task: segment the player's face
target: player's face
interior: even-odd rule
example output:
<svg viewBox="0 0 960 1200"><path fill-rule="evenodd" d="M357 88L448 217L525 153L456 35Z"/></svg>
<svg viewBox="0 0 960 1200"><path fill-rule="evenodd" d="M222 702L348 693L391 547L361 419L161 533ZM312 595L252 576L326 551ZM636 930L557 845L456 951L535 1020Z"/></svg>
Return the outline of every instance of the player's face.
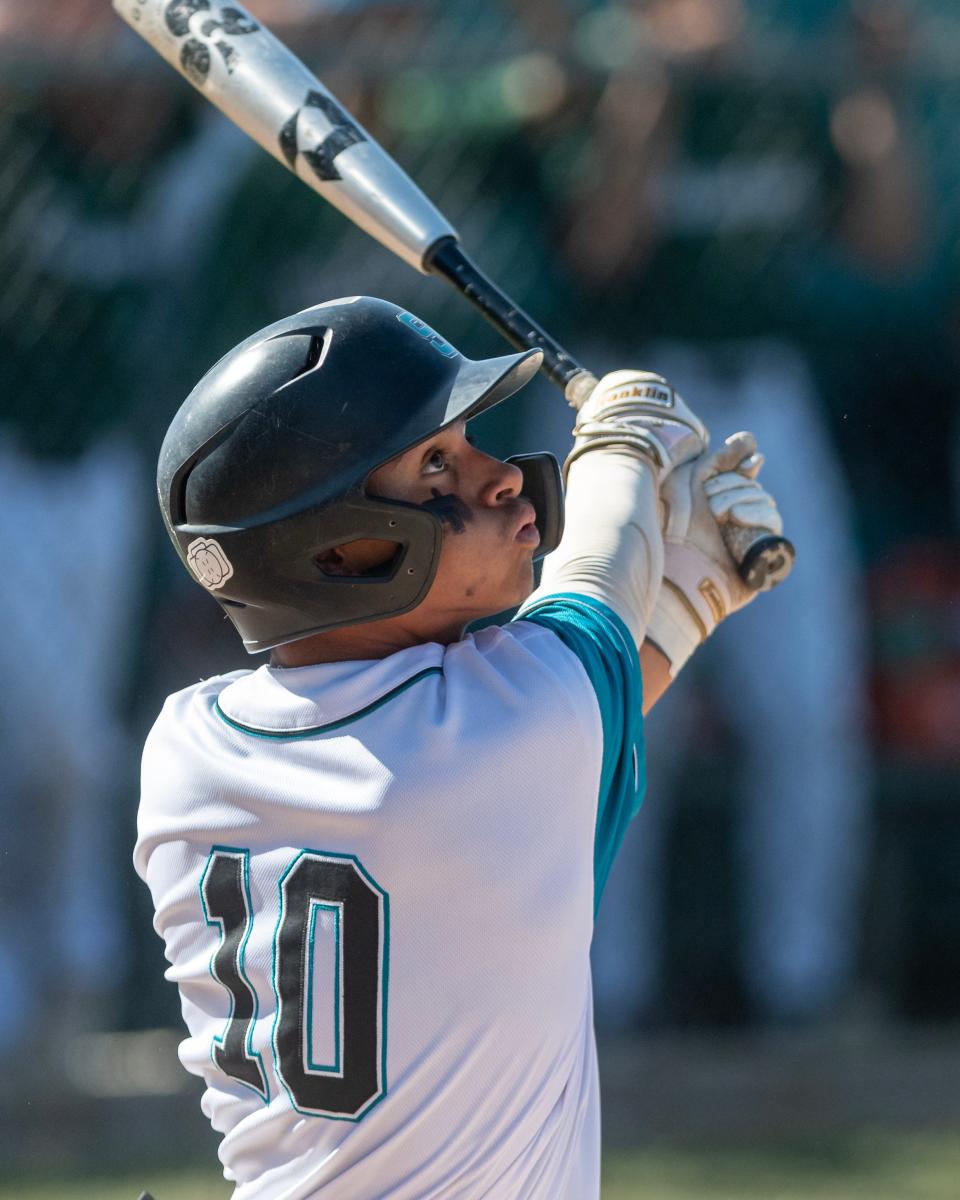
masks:
<svg viewBox="0 0 960 1200"><path fill-rule="evenodd" d="M532 559L539 543L533 505L521 494L522 474L518 467L503 462L481 451L467 439L464 422L458 422L395 458L373 473L366 484L369 494L421 504L441 521L444 533L441 556L435 580L426 600L409 616L424 624L425 637L458 636L468 622L515 606L529 595L533 585Z"/></svg>

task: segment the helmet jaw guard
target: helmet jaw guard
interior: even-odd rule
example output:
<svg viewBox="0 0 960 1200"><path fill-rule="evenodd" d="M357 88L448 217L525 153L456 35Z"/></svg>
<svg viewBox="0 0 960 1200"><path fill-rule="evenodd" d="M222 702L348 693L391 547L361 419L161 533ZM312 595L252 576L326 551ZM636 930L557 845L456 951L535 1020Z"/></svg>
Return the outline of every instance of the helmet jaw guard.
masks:
<svg viewBox="0 0 960 1200"><path fill-rule="evenodd" d="M339 627L399 615L421 604L433 582L439 559L443 528L437 518L416 506L370 498L359 492L326 510L311 510L258 528L224 532L217 539L229 559L235 541L243 566L215 596L239 631L249 654L264 651L271 647ZM397 551L382 572L361 576L334 575L324 571L319 561L325 551L361 538L377 538L397 544ZM282 579L282 598L278 596L277 579Z"/></svg>
<svg viewBox="0 0 960 1200"><path fill-rule="evenodd" d="M379 466L457 420L466 419L512 395L536 373L542 356L536 351L476 362L466 359L417 318L384 301L361 297L318 306L270 326L243 342L208 371L173 419L161 450L158 472L159 497L167 530L188 570L222 605L251 653L340 627L396 616L421 604L435 577L443 536L440 520L418 506L366 495L363 482ZM516 460L524 475L524 490L536 508L542 555L556 544L563 512L558 468L551 456L529 455ZM399 549L383 572L359 577L325 573L318 559L327 549L366 537L393 542Z"/></svg>
<svg viewBox="0 0 960 1200"><path fill-rule="evenodd" d="M564 515L562 474L557 460L551 453L542 452L513 456L505 461L519 467L523 476L523 493L532 504L536 512L536 525L541 538L535 559L541 559L558 547L563 531Z"/></svg>

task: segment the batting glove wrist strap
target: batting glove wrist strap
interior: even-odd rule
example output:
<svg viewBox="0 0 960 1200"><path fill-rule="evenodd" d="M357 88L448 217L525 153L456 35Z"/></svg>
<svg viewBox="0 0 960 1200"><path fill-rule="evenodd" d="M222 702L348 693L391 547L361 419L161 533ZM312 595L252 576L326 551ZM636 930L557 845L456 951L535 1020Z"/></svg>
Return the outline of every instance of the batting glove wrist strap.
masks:
<svg viewBox="0 0 960 1200"><path fill-rule="evenodd" d="M675 676L692 653L725 618L754 599L757 594L743 585L720 528L730 526L734 531L764 529L775 535L782 533L782 522L774 500L754 478L762 464L754 436L748 433L732 434L718 451L683 466L667 480L660 494L664 517L664 580L648 626L648 635L662 650L671 663L671 676Z"/></svg>
<svg viewBox="0 0 960 1200"><path fill-rule="evenodd" d="M566 470L580 455L608 446L625 447L642 454L652 464L658 486L676 467L700 455L708 445L709 435L706 428L669 384L661 376L646 372L622 370L604 376L578 414L574 431L575 443L565 465Z"/></svg>
<svg viewBox="0 0 960 1200"><path fill-rule="evenodd" d="M706 627L701 617L690 603L683 591L665 576L646 630L646 636L661 650L668 660L671 677L676 677L691 655L706 638L711 630Z"/></svg>

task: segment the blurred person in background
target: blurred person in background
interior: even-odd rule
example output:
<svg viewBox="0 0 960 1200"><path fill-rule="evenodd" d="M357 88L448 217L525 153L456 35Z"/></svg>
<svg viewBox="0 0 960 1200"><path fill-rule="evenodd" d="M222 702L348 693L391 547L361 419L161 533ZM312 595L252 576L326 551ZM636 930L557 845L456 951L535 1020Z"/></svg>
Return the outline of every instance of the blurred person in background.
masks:
<svg viewBox="0 0 960 1200"><path fill-rule="evenodd" d="M702 398L708 417L756 427L783 487L782 510L802 549L793 587L777 594L764 614L772 623L703 657L710 688L739 747L739 859L743 875L742 968L750 1013L767 1022L816 1022L835 1013L855 982L860 886L868 840L868 754L864 724L866 672L863 587L857 563L922 530L946 530L944 439L955 392L945 334L944 230L931 218L932 156L923 140L905 70L911 44L911 7L893 2L823 3L815 7L664 2L642 9L660 62L613 74L598 109L596 182L573 208L565 245L584 287L595 298L634 295L636 321L652 338L647 361ZM659 958L662 838L653 827L664 806L653 805L634 835L634 869L623 862L596 945L598 1005L614 1025L655 1006ZM913 434L907 439L886 416L910 392ZM653 787L668 786L679 757L652 764ZM821 463L819 488L812 493L799 483L811 454ZM700 1014L731 1016L730 1003L700 1000ZM854 483L855 510L844 500L845 476ZM843 458L828 449L835 437Z"/></svg>
<svg viewBox="0 0 960 1200"><path fill-rule="evenodd" d="M171 370L170 343L182 333L184 284L196 284L192 264L231 177L231 146L247 154L247 141L223 121L191 122L158 70L123 72L125 34L107 5L45 3L6 12L0 54L31 65L29 89L11 71L5 89L0 138L6 168L0 188L0 257L6 281L0 308L0 479L5 570L0 590L0 621L5 631L0 657L8 694L0 740L4 772L4 870L0 893L0 1057L30 1058L36 1043L60 1053L61 1035L110 1026L117 1017L127 955L122 881L126 866L123 818L105 820L112 799L135 790L136 764L124 708L131 661L115 647L134 644L151 555L159 534L147 505L150 472L140 451L154 421L163 424L164 373Z"/></svg>
<svg viewBox="0 0 960 1200"><path fill-rule="evenodd" d="M701 398L711 421L758 429L767 457L783 484L782 509L801 549L793 586L774 595L761 623L703 655L701 677L686 686L706 688L737 751L737 860L742 879L740 969L746 995L721 994L725 986L699 964L692 974L700 994L686 999L693 1018L727 1020L748 1016L774 1025L823 1021L850 995L856 974L860 892L868 835L868 751L865 732L865 609L851 506L824 402L838 402L815 368L824 341L841 337L842 297L821 295L810 304L811 282L824 259L895 250L922 219L918 167L902 138L875 155L867 182L844 154L844 140L876 137L869 107L863 131L831 81L844 75L853 94L874 67L867 48L871 6L824 3L801 14L809 29L803 55L785 7L726 0L655 0L593 10L583 18L604 80L586 144L576 156L560 243L585 312L608 332L594 359L601 368L638 331L648 338L646 362ZM617 1029L658 1013L661 999L665 803L658 803L637 824L614 876L594 944L598 1019ZM677 743L693 748L703 733L690 727L690 695L662 706L660 742L671 754L650 756L653 792L675 789L684 758ZM816 491L804 485L812 460L818 463ZM605 43L596 32L603 20L616 37ZM870 201L881 208L880 216L854 210Z"/></svg>

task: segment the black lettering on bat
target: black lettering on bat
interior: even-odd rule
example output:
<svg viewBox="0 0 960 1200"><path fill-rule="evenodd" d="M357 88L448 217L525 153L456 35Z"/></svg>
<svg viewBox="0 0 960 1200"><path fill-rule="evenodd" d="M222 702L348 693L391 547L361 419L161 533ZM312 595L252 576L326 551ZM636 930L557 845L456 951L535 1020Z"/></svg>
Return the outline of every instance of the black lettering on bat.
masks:
<svg viewBox="0 0 960 1200"><path fill-rule="evenodd" d="M300 114L304 108L319 108L334 128L323 140L313 147L302 151L303 156L320 180L333 181L341 178L334 162L341 152L350 146L366 140L366 136L337 103L330 97L314 91L310 91L301 107L287 120L279 134L279 145L286 161L291 169L295 169L297 154L301 153L298 140L298 123Z"/></svg>
<svg viewBox="0 0 960 1200"><path fill-rule="evenodd" d="M239 55L225 40L219 39L214 43L224 61L228 74L232 74L239 60Z"/></svg>
<svg viewBox="0 0 960 1200"><path fill-rule="evenodd" d="M288 165L291 170L295 169L296 158L298 153L297 136L297 125L300 109L297 109L294 113L284 124L279 134L278 140L281 150Z"/></svg>
<svg viewBox="0 0 960 1200"><path fill-rule="evenodd" d="M205 12L210 10L210 0L170 0L165 10L165 21L170 32L177 37L186 36L190 31L189 23L192 16L199 12Z"/></svg>
<svg viewBox="0 0 960 1200"><path fill-rule="evenodd" d="M195 38L190 38L182 47L180 58L181 66L184 72L194 84L200 86L205 83L210 70L211 60L209 50L206 44Z"/></svg>
<svg viewBox="0 0 960 1200"><path fill-rule="evenodd" d="M220 10L219 19L211 19L204 22L201 28L201 33L205 36L210 36L218 30L229 36L238 36L257 32L260 27L256 22L248 19L238 10L231 7L226 7Z"/></svg>
<svg viewBox="0 0 960 1200"><path fill-rule="evenodd" d="M164 12L166 26L174 36L189 38L182 47L180 59L183 71L194 84L200 86L205 82L210 70L211 60L209 47L198 38L189 36L191 19L199 13L211 13L211 0L170 0ZM200 36L210 39L219 32L221 36L213 42L224 61L228 74L232 74L239 61L239 54L223 37L246 35L258 31L260 26L237 9L229 6L220 9L218 16L204 20L200 29Z"/></svg>
<svg viewBox="0 0 960 1200"><path fill-rule="evenodd" d="M311 91L306 99L306 106L319 108L334 127L324 140L311 150L304 152L304 156L321 180L337 180L341 177L334 164L339 154L349 146L366 140L362 131L331 97Z"/></svg>

